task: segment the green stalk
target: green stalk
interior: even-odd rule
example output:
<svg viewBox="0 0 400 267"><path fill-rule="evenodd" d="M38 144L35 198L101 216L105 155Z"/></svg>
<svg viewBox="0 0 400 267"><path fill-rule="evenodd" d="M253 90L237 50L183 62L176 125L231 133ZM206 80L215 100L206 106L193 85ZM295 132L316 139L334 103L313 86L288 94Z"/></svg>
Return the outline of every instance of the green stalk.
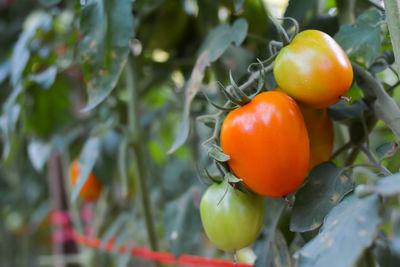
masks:
<svg viewBox="0 0 400 267"><path fill-rule="evenodd" d="M352 24L355 20L354 10L355 8L355 0L336 0L339 13L338 14L339 21L340 25L347 24Z"/></svg>
<svg viewBox="0 0 400 267"><path fill-rule="evenodd" d="M376 117L384 122L392 131L398 140L400 140L400 109L397 105L393 98L387 93L381 83L377 80L365 69L361 66L353 62L352 63L354 72L361 76L370 86L374 93L376 98L372 106L375 112Z"/></svg>
<svg viewBox="0 0 400 267"><path fill-rule="evenodd" d="M129 57L125 69L125 80L129 95L128 106L128 131L131 151L133 151L133 160L138 169L136 181L139 183L141 201L145 220L146 227L151 249L155 251L158 250L158 245L153 223L149 198L149 193L146 186L146 180L143 161L142 146L141 133L139 123L138 98L136 84L136 71L133 65L134 63Z"/></svg>
<svg viewBox="0 0 400 267"><path fill-rule="evenodd" d="M400 22L400 0L384 0L385 7L386 11L386 18L390 34L395 57L395 65L398 73L400 73L400 26L399 28Z"/></svg>

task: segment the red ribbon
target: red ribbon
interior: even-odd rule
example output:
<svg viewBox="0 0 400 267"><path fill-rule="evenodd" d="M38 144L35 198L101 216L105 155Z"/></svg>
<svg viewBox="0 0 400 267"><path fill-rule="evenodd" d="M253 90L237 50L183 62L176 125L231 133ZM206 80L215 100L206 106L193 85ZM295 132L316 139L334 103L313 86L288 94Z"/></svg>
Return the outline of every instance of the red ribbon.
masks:
<svg viewBox="0 0 400 267"><path fill-rule="evenodd" d="M173 254L159 251L153 251L145 247L137 247L131 248L127 245L121 245L117 250L120 254L129 252L132 256L157 262L167 264L171 264L189 266L196 266L235 267L252 267L252 265L241 263L234 265L233 261L189 255L182 255L177 259ZM62 227L53 232L53 242L59 243L74 240L76 243L94 248L99 248L102 242L100 239L94 238L80 234L71 227L71 219L69 213L66 211L53 211L51 215L51 220L53 224ZM104 245L106 251L110 251L114 249L115 244L113 240L111 240Z"/></svg>

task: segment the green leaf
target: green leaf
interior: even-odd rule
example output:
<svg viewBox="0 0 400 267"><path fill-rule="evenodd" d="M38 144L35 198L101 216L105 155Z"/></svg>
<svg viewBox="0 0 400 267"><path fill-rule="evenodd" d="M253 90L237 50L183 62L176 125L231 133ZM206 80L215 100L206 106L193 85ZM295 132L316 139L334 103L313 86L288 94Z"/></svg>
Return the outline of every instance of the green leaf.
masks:
<svg viewBox="0 0 400 267"><path fill-rule="evenodd" d="M365 249L371 245L377 233L378 227L381 221L379 214L379 200L377 195L373 195L359 200L355 195L350 195L334 208L327 217L325 222L319 234L301 249L297 255L299 258L298 267L317 267L322 266L326 267L347 266L354 266L358 259L363 253Z"/></svg>
<svg viewBox="0 0 400 267"><path fill-rule="evenodd" d="M208 150L208 156L220 162L226 162L230 160L230 156L222 152L221 148L215 146L211 146Z"/></svg>
<svg viewBox="0 0 400 267"><path fill-rule="evenodd" d="M44 142L36 140L32 140L28 145L28 155L33 167L38 171L42 171L45 164L51 153L52 149L52 145L49 143Z"/></svg>
<svg viewBox="0 0 400 267"><path fill-rule="evenodd" d="M119 215L108 228L107 230L102 237L100 247L99 245L99 249L105 250L107 246L107 244L117 233L130 218L130 214L126 213L123 213Z"/></svg>
<svg viewBox="0 0 400 267"><path fill-rule="evenodd" d="M353 189L352 180L347 176L342 173L342 169L330 162L325 162L312 169L304 186L300 188L296 194L295 202L293 207L290 225L290 230L297 232L304 232L316 229L322 224L325 217L336 204L348 193Z"/></svg>
<svg viewBox="0 0 400 267"><path fill-rule="evenodd" d="M264 223L263 221L264 228L259 237L255 243L255 253L257 257L254 267L276 266L275 263L274 253L276 250L276 236L279 231L275 231L282 213L285 207L285 203L282 199L274 198L265 198L265 208ZM278 266L284 266L283 264Z"/></svg>
<svg viewBox="0 0 400 267"><path fill-rule="evenodd" d="M37 29L41 28L47 31L51 28L52 21L52 17L48 14L43 12L34 12L25 20L25 28L19 37L14 47L13 54L11 58L11 82L14 87L20 80L23 73L30 57L29 45L32 39L36 33Z"/></svg>
<svg viewBox="0 0 400 267"><path fill-rule="evenodd" d="M381 160L388 156L392 155L397 149L398 148L398 144L395 142L388 142L381 145L376 148L377 155L379 158Z"/></svg>
<svg viewBox="0 0 400 267"><path fill-rule="evenodd" d="M302 23L304 19L305 19L308 12L314 8L317 1L318 0L290 0L287 8L285 12L284 17L291 17ZM290 25L288 21L284 23L284 24L286 28L289 24Z"/></svg>
<svg viewBox="0 0 400 267"><path fill-rule="evenodd" d="M232 26L225 24L221 24L211 31L203 42L198 54L199 55L197 59L186 88L184 109L182 115L182 120L173 144L167 153L171 154L184 144L189 134L190 124L190 110L191 104L195 96L198 92L203 79L206 68L210 63L218 59L233 41L238 47L244 40L247 33L247 22L243 19L237 19Z"/></svg>
<svg viewBox="0 0 400 267"><path fill-rule="evenodd" d="M101 144L100 139L96 137L90 137L86 142L80 154L79 159L79 174L75 185L72 190L72 201L76 201L80 191L85 183L95 164L100 152Z"/></svg>
<svg viewBox="0 0 400 267"><path fill-rule="evenodd" d="M44 71L38 74L30 75L28 77L28 81L31 81L36 83L40 85L42 88L47 90L48 89L52 86L55 80L57 73L57 67L55 66L51 66Z"/></svg>
<svg viewBox="0 0 400 267"><path fill-rule="evenodd" d="M240 10L241 10L245 1L246 0L233 0L234 4L235 13L236 13Z"/></svg>
<svg viewBox="0 0 400 267"><path fill-rule="evenodd" d="M368 107L363 100L358 100L349 105L344 102L346 101L340 101L336 104L332 106L328 107L328 113L330 118L335 121L342 121L356 118L360 118L368 108Z"/></svg>
<svg viewBox="0 0 400 267"><path fill-rule="evenodd" d="M133 34L133 20L131 6L131 0L88 0L86 5L82 9L82 13L80 25L80 31L83 37L79 46L81 61L83 65L88 94L88 104L82 111L88 111L94 108L106 98L115 87L122 70L126 62L130 47L130 40Z"/></svg>
<svg viewBox="0 0 400 267"><path fill-rule="evenodd" d="M335 39L351 59L355 61L370 64L379 55L383 38L381 36L381 27L380 22L384 20L384 17L381 12L376 9L370 9L357 18L357 19L353 25L343 25L335 36Z"/></svg>
<svg viewBox="0 0 400 267"><path fill-rule="evenodd" d="M243 181L243 180L237 177L233 174L229 172L225 175L224 179L228 181L230 183L238 183L242 181Z"/></svg>
<svg viewBox="0 0 400 267"><path fill-rule="evenodd" d="M189 134L190 124L190 110L191 104L195 96L199 90L202 80L203 80L205 71L209 61L209 56L207 51L204 51L197 60L195 65L192 71L191 76L188 82L185 93L185 99L184 110L183 110L181 123L173 144L170 149L167 153L170 154L176 151L180 147L184 144Z"/></svg>
<svg viewBox="0 0 400 267"><path fill-rule="evenodd" d="M186 192L186 193L176 200L169 202L166 206L164 217L166 237L170 245L170 248L173 254L177 257L183 253L187 253L190 252L190 248L196 238L195 237L201 228L201 222L199 209L201 193L198 187L193 187Z"/></svg>
<svg viewBox="0 0 400 267"><path fill-rule="evenodd" d="M10 60L7 60L3 62L0 65L0 84L7 78L10 72L10 67L11 65Z"/></svg>
<svg viewBox="0 0 400 267"><path fill-rule="evenodd" d="M398 195L400 194L400 173L397 173L397 174L385 177L385 178L380 179L377 183L375 187L375 192L376 192L382 196L388 197Z"/></svg>
<svg viewBox="0 0 400 267"><path fill-rule="evenodd" d="M4 137L3 152L2 156L4 160L5 159L7 158L10 152L11 148L12 138L14 134L15 129L20 113L21 109L20 105L12 105L5 110L3 114L0 118L0 129L2 133L3 139Z"/></svg>
<svg viewBox="0 0 400 267"><path fill-rule="evenodd" d="M222 55L232 42L238 47L244 40L247 34L247 30L248 26L246 20L242 19L237 19L231 27L229 24L221 24L212 30L207 36L203 42L199 50L198 55L200 55L206 51L210 54L208 58L209 62L213 62L219 58Z"/></svg>
<svg viewBox="0 0 400 267"><path fill-rule="evenodd" d="M291 255L288 248L285 238L279 229L274 232L262 233L260 240L264 243L261 243L265 246L259 246L261 245L256 246L256 255L261 255L261 257L257 256L257 258L254 267L269 267L282 266L289 267L293 266L292 263Z"/></svg>

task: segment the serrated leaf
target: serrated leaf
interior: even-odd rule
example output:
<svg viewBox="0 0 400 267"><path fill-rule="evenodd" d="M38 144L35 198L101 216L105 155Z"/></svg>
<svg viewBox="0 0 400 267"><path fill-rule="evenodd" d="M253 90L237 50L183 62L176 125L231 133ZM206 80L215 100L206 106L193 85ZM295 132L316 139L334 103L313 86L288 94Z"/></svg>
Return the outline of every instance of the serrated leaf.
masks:
<svg viewBox="0 0 400 267"><path fill-rule="evenodd" d="M317 267L322 266L326 267L347 266L354 266L358 259L363 253L365 249L371 245L377 233L377 228L381 221L379 214L379 200L377 195L373 195L359 200L354 194L347 197L330 212L319 234L302 248L297 255L299 258L298 267Z"/></svg>
<svg viewBox="0 0 400 267"><path fill-rule="evenodd" d="M80 154L79 159L79 172L76 184L75 185L72 190L72 201L76 201L80 191L87 180L89 175L93 169L100 152L100 139L96 137L90 137L86 142Z"/></svg>
<svg viewBox="0 0 400 267"><path fill-rule="evenodd" d="M388 156L392 155L397 149L398 148L398 144L395 142L388 142L381 145L376 148L377 155L381 160Z"/></svg>
<svg viewBox="0 0 400 267"><path fill-rule="evenodd" d="M222 152L222 150L214 146L213 146L208 149L208 155L212 158L220 162L228 162L226 161L230 160L230 156Z"/></svg>
<svg viewBox="0 0 400 267"><path fill-rule="evenodd" d="M86 4L82 9L82 13L80 25L80 31L83 37L80 43L79 50L82 64L84 68L85 80L87 84L88 100L87 106L82 111L87 111L94 108L106 98L115 87L122 70L124 68L130 48L130 40L133 34L133 19L131 9L132 0L88 0Z"/></svg>
<svg viewBox="0 0 400 267"><path fill-rule="evenodd" d="M164 216L165 228L166 237L170 245L170 248L173 254L177 257L183 253L189 252L189 250L195 239L195 236L201 228L201 222L199 208L201 193L197 187L193 187L179 198L167 204Z"/></svg>
<svg viewBox="0 0 400 267"><path fill-rule="evenodd" d="M38 171L42 171L45 164L51 153L52 149L52 145L49 143L42 142L37 140L32 140L28 145L28 155L33 167Z"/></svg>
<svg viewBox="0 0 400 267"><path fill-rule="evenodd" d="M292 214L290 224L290 230L296 232L304 232L313 230L317 228L322 224L325 217L330 211L345 195L351 191L353 186L352 181L349 177L341 173L343 169L330 162L325 162L312 169L304 186L300 188L296 194L295 202L292 210Z"/></svg>
<svg viewBox="0 0 400 267"><path fill-rule="evenodd" d="M367 109L368 111L368 107L363 100L356 100L358 101L354 101L351 105L346 104L344 101L341 101L336 104L332 106L328 107L328 113L330 118L335 121L342 121L356 118L360 118Z"/></svg>
<svg viewBox="0 0 400 267"><path fill-rule="evenodd" d="M230 183L238 183L244 180L240 179L233 174L229 172L227 173L226 174L224 178L226 180Z"/></svg>
<svg viewBox="0 0 400 267"><path fill-rule="evenodd" d="M384 20L384 17L380 11L376 9L369 9L360 16L357 19L353 25L343 25L335 36L335 39L351 59L360 62L360 61L369 65L377 56L378 58L380 52L382 39L381 34L381 28L380 21Z"/></svg>

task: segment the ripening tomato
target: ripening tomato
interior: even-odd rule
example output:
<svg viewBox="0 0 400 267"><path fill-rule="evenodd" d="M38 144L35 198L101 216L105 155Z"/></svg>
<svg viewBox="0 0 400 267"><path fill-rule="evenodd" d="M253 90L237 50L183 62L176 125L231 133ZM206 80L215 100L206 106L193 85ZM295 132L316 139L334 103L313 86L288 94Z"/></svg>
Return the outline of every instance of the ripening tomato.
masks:
<svg viewBox="0 0 400 267"><path fill-rule="evenodd" d="M232 186L225 182L211 185L206 191L202 197L200 204L200 214L203 226L206 233L211 242L218 248L225 251L236 251L249 245L256 239L260 231L263 221L264 205L264 201L261 196L251 193L245 194L238 190L235 192Z"/></svg>
<svg viewBox="0 0 400 267"><path fill-rule="evenodd" d="M309 162L309 139L302 113L296 102L289 96L281 92L275 91L271 92L264 92L258 95L249 103L230 112L224 120L221 131L221 146L224 153L230 156L228 164L232 171L253 191L261 195L271 197L280 197L285 196L297 189L302 183L307 174Z"/></svg>
<svg viewBox="0 0 400 267"><path fill-rule="evenodd" d="M334 136L333 124L328 114L327 109L316 109L310 108L300 104L299 106L302 112L309 136L310 144L310 156L309 171L315 166L325 161L329 160L333 148Z"/></svg>
<svg viewBox="0 0 400 267"><path fill-rule="evenodd" d="M102 191L102 185L98 179L94 174L95 173L90 173L88 178L79 193L79 196L85 201L97 201ZM79 165L78 160L74 160L71 165L70 168L70 182L73 187L76 183L78 177L79 171Z"/></svg>
<svg viewBox="0 0 400 267"><path fill-rule="evenodd" d="M353 72L351 64L346 54L333 38L323 32L315 30L307 30L296 35L292 42L280 51L275 61L273 69L274 76L279 87L290 96L308 106L315 108L323 108L336 103L340 100L340 96L344 96L352 84L353 78Z"/></svg>

